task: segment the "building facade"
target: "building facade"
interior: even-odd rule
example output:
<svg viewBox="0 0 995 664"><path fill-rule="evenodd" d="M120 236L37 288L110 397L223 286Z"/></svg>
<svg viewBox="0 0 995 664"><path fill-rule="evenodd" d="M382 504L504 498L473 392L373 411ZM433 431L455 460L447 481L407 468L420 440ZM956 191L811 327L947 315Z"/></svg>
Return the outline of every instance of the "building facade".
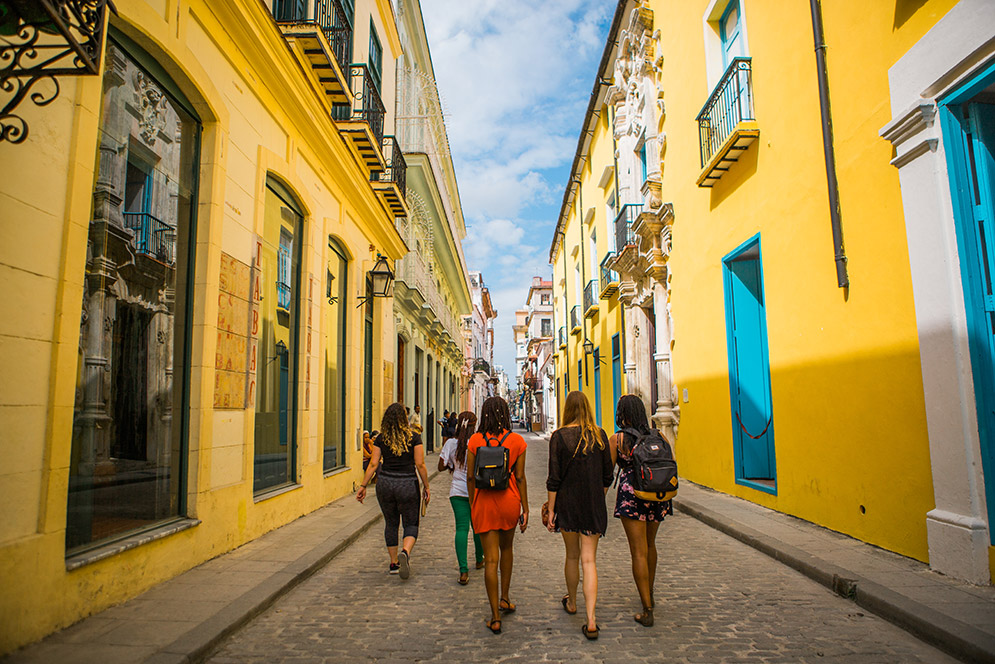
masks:
<svg viewBox="0 0 995 664"><path fill-rule="evenodd" d="M395 4L403 54L397 65L398 100L397 136L406 164L406 198L409 214L398 218L398 229L411 252L398 261L394 300L396 343L394 376L395 399L411 408L420 406L425 431L423 435L428 451L440 448L441 430L437 423L444 411L458 408L465 348L460 320L471 311L469 284L461 241L467 235L444 121L419 0L401 0Z"/></svg>
<svg viewBox="0 0 995 664"><path fill-rule="evenodd" d="M478 414L485 398L496 395L493 362L494 320L498 314L491 302L489 290L484 283L483 276L481 272L469 272L472 306L472 313L463 319L463 327L466 361L462 370L465 379L464 408Z"/></svg>
<svg viewBox="0 0 995 664"><path fill-rule="evenodd" d="M522 391L523 418L527 429L534 431L553 431L558 414L555 385L555 365L553 361L554 312L553 301L553 285L551 281L534 276L526 299L525 336L525 359L521 381Z"/></svg>
<svg viewBox="0 0 995 664"><path fill-rule="evenodd" d="M625 391L641 395L658 427L674 437L682 475L695 482L747 499L922 561L939 571L978 583L990 582L992 565L993 405L992 224L990 113L995 32L991 2L945 0L869 5L856 12L836 3L785 6L750 0L703 0L678 4L631 0L619 4L597 77L553 249L558 316L578 312L567 322L566 369L576 364L574 349L589 329L581 320L593 301L578 300L584 278L584 223L598 229L597 204L588 220L593 181L616 190L613 248L603 267L617 275ZM557 375L577 380L581 367Z"/></svg>
<svg viewBox="0 0 995 664"><path fill-rule="evenodd" d="M0 652L7 652L127 598L351 492L361 475L360 435L394 398L394 316L385 277L407 250L394 218L407 214L402 170L394 148L395 62L402 52L393 8L387 0L324 0L317 2L192 0L172 5L139 0L117 4L104 40L96 40L97 74L59 79L60 93L47 105L20 104L18 133L4 130L0 148L1 244L5 322L0 334L0 427L18 440L0 474L0 494L13 508L0 525L0 624Z"/></svg>

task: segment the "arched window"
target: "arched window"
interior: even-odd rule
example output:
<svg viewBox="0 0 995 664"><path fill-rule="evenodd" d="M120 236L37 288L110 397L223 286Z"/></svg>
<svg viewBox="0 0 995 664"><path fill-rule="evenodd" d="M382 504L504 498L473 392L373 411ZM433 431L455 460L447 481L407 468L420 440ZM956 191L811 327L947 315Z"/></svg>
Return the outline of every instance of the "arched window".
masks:
<svg viewBox="0 0 995 664"><path fill-rule="evenodd" d="M277 178L269 177L266 182L263 231L257 245L254 268L257 274L259 327L256 363L257 370L255 400L254 461L253 488L255 492L264 491L296 481L296 428L299 340L301 297L301 263L303 236L303 210L289 190Z"/></svg>
<svg viewBox="0 0 995 664"><path fill-rule="evenodd" d="M200 121L159 64L121 34L111 29L107 47L100 121L98 168L89 230L83 296L67 509L66 548L68 556L133 531L182 515L185 511L187 435L187 389L191 325L197 161Z"/></svg>
<svg viewBox="0 0 995 664"><path fill-rule="evenodd" d="M347 294L348 260L346 250L335 240L329 237L326 282L327 305L325 309L324 340L324 403L325 415L323 457L323 470L327 471L346 465L346 367L347 321L349 308Z"/></svg>

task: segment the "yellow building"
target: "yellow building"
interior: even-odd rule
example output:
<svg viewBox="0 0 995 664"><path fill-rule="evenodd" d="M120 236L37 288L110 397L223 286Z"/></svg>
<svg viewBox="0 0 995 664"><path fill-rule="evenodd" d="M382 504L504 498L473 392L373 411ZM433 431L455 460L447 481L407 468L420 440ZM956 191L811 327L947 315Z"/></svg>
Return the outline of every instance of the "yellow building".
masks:
<svg viewBox="0 0 995 664"><path fill-rule="evenodd" d="M561 415L563 400L570 391L581 390L586 394L594 410L597 423L610 431L614 430L615 403L625 391L626 375L630 385L634 383L638 365L624 363L623 309L631 306L634 292L619 292L618 274L607 268L617 248L613 225L620 209L629 210L616 168L615 145L611 110L606 103L606 89L598 82L592 94L571 169L549 255L553 271L554 346L557 410ZM638 371L641 378L644 372L642 364Z"/></svg>
<svg viewBox="0 0 995 664"><path fill-rule="evenodd" d="M26 98L15 111L24 122L0 140L0 306L6 312L0 332L0 429L6 454L0 474L0 494L9 508L0 525L0 652L7 652L131 596L351 492L361 473L360 431L394 398L394 330L392 304L379 277L408 251L394 221L407 213L400 160L392 160L396 62L402 49L389 0L137 1L116 3L105 41L97 28L95 75L57 78L60 90L52 103L37 107ZM45 23L42 43L59 39Z"/></svg>
<svg viewBox="0 0 995 664"><path fill-rule="evenodd" d="M679 3L621 0L617 9L589 107L552 252L557 282L557 315L584 314L585 245L600 216L598 190L614 177L619 205L610 234L617 238L607 263L619 276L626 391L642 396L657 425L675 435L681 471L690 480L802 518L930 564L936 570L976 582L989 582L993 553L989 515L995 511L995 311L992 307L994 142L991 91L995 82L995 7L981 0L872 3L855 12L847 3L782 3L765 0L697 0ZM560 372L576 386L579 345L591 328L582 320L563 347ZM613 133L613 155L599 154L598 141Z"/></svg>

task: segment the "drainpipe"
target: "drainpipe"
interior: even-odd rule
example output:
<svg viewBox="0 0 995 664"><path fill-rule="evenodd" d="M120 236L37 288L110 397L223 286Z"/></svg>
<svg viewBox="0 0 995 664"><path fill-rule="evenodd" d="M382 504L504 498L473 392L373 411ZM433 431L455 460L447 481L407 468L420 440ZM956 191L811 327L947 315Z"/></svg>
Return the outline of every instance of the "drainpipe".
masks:
<svg viewBox="0 0 995 664"><path fill-rule="evenodd" d="M849 282L846 265L847 261L843 244L838 185L835 163L834 145L826 60L826 47L823 28L821 4L821 0L810 0L819 89L821 117L830 211L838 285L841 288L848 288Z"/></svg>
<svg viewBox="0 0 995 664"><path fill-rule="evenodd" d="M566 245L565 231L560 231L561 245L561 252L563 256L564 272L564 290L563 294L564 298L565 314L564 323L569 322L569 317L570 309L569 305L568 288L569 281L567 272ZM569 369L570 365L569 356L569 342L565 351L565 366L564 370L565 380L569 382ZM568 327L564 326L565 330Z"/></svg>
<svg viewBox="0 0 995 664"><path fill-rule="evenodd" d="M578 204L579 206L578 219L580 235L581 286L583 290L579 301L583 304L583 292L586 291L587 283L585 272L586 270L586 260L584 247L587 238L584 226L581 180L575 180L577 187ZM584 384L589 386L590 378L590 371L588 367L587 354L586 349L583 350L584 372ZM582 304L581 314L583 318L582 322L583 336L584 343L588 341L586 325L586 317L584 313Z"/></svg>

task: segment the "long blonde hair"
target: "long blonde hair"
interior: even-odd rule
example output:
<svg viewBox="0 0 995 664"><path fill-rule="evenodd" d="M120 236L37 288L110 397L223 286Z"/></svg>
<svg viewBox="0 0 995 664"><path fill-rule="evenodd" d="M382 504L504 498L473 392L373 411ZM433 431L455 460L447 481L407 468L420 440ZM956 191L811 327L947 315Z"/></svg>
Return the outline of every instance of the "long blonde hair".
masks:
<svg viewBox="0 0 995 664"><path fill-rule="evenodd" d="M576 424L580 426L581 433L580 440L581 448L577 454L587 454L596 446L600 449L604 449L604 442L601 435L601 430L596 423L588 399L582 391L573 391L568 394L564 405L563 420L565 424Z"/></svg>
<svg viewBox="0 0 995 664"><path fill-rule="evenodd" d="M387 446L396 457L405 453L409 448L412 435L408 422L405 406L400 403L394 403L389 406L383 415L380 434Z"/></svg>

